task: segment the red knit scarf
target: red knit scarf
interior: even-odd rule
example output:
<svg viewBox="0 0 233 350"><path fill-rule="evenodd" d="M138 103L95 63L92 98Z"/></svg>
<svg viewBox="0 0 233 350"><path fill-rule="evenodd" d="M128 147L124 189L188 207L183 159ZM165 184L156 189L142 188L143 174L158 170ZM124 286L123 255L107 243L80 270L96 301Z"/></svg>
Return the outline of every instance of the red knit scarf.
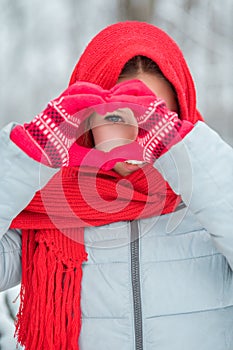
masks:
<svg viewBox="0 0 233 350"><path fill-rule="evenodd" d="M25 346L25 350L40 350L44 349L57 350L77 350L81 323L80 295L81 291L82 264L87 258L84 243L84 227L91 226L97 226L125 220L134 220L172 212L180 201L180 197L175 194L157 171L151 165L147 165L125 178L112 171L98 171L94 168L89 167L75 168L64 168L53 177L43 190L37 193L29 205L12 223L12 227L22 229L22 271L21 302L16 323L16 333L19 343Z"/></svg>

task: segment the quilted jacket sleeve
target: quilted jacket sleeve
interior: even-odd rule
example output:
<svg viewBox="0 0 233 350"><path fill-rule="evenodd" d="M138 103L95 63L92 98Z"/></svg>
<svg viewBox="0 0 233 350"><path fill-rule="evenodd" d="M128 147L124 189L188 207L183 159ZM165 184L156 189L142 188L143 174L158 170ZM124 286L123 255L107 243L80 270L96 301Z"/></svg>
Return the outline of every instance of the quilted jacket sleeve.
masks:
<svg viewBox="0 0 233 350"><path fill-rule="evenodd" d="M52 176L58 170L46 167L36 162L25 154L11 141L9 136L14 125L13 122L0 131L0 218L0 291L7 289L19 283L21 276L21 235L20 230L13 230L9 229L12 220L32 199L36 191L43 187Z"/></svg>
<svg viewBox="0 0 233 350"><path fill-rule="evenodd" d="M203 122L198 122L190 133L180 142L174 146L158 160L154 164L176 193L181 195L184 202L195 215L202 225L210 234L218 251L222 253L227 259L233 270L233 167L233 150L227 143L222 140L220 136Z"/></svg>

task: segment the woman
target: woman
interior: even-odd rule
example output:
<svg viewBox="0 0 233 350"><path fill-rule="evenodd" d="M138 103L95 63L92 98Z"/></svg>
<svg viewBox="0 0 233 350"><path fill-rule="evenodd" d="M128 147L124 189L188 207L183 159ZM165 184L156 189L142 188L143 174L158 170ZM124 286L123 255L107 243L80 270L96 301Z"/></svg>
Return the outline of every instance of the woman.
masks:
<svg viewBox="0 0 233 350"><path fill-rule="evenodd" d="M67 90L30 123L22 126L9 125L1 133L2 184L1 189L1 291L16 284L21 280L21 233L22 237L22 275L21 304L16 328L19 341L28 349L174 349L230 350L233 346L233 288L232 189L231 183L233 153L231 148L212 130L205 124L196 108L195 89L191 75L180 50L170 37L159 29L149 24L137 22L123 22L107 27L95 37L87 47L74 70Z"/></svg>

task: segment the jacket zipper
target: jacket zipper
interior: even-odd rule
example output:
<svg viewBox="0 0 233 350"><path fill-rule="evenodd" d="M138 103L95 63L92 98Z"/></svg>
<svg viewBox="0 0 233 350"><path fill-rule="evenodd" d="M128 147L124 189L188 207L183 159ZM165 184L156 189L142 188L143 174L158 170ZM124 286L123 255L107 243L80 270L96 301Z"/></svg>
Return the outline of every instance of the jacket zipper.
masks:
<svg viewBox="0 0 233 350"><path fill-rule="evenodd" d="M143 350L143 338L142 315L141 295L140 278L140 273L139 250L139 230L137 221L130 221L131 235L130 247L131 255L131 273L132 291L133 297L134 317L135 339L135 350Z"/></svg>

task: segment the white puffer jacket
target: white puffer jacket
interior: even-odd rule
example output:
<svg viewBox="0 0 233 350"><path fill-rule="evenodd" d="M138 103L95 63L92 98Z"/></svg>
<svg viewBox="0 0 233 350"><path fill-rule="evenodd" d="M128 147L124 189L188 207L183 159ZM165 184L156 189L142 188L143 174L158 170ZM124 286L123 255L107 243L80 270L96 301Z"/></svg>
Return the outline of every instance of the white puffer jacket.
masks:
<svg viewBox="0 0 233 350"><path fill-rule="evenodd" d="M79 343L81 350L233 350L233 169L233 150L212 130L202 122L198 122L188 135L155 163L155 167L160 171L176 193L181 194L183 202L174 213L132 222L117 222L113 224L85 229L85 241L88 259L83 268L81 303L82 311L82 328ZM21 272L20 260L21 256L21 234L19 230L9 230L10 222L26 205L31 199L36 191L41 188L56 171L39 165L24 154L9 140L11 125L1 131L0 140L1 168L0 177L0 291L19 283Z"/></svg>

